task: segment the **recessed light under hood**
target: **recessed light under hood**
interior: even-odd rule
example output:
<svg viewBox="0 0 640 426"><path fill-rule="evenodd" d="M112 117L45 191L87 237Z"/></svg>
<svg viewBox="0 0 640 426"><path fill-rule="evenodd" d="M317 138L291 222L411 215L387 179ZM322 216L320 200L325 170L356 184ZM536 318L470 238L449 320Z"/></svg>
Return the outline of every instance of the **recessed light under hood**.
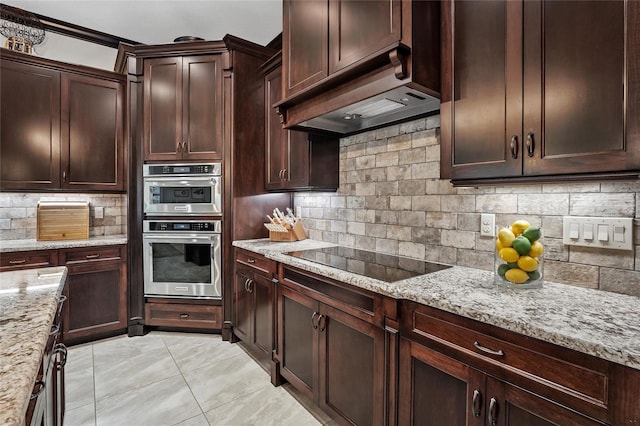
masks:
<svg viewBox="0 0 640 426"><path fill-rule="evenodd" d="M299 126L319 129L342 134L354 133L427 113L438 110L440 106L440 100L436 98L410 88L403 86L353 104L305 121L300 123Z"/></svg>

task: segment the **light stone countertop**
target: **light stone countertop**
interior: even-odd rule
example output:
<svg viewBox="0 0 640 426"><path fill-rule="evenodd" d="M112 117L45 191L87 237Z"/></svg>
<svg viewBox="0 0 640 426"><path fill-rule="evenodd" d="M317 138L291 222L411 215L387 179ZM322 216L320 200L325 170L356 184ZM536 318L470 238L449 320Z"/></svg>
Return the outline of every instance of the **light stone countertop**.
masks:
<svg viewBox="0 0 640 426"><path fill-rule="evenodd" d="M285 252L332 246L337 245L310 240L291 243L279 243L262 240L233 241L235 246L262 254L271 259L397 299L406 299L489 324L634 368L640 370L640 298L632 296L545 281L542 289L516 289L497 287L493 282L493 272L457 266L428 274L392 283L388 283L286 255Z"/></svg>
<svg viewBox="0 0 640 426"><path fill-rule="evenodd" d="M87 247L95 246L118 245L127 243L127 239L126 235L112 235L108 236L91 237L90 239L75 240L38 241L34 239L8 240L0 241L0 253L40 250L45 250L66 248Z"/></svg>
<svg viewBox="0 0 640 426"><path fill-rule="evenodd" d="M66 266L5 272L0 273L0 425L22 425L47 341L67 274Z"/></svg>

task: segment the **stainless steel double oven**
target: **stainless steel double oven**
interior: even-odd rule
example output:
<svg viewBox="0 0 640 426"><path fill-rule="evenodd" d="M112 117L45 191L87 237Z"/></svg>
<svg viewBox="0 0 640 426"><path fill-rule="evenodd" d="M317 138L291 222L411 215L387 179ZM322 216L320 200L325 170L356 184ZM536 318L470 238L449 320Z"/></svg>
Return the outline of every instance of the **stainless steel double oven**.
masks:
<svg viewBox="0 0 640 426"><path fill-rule="evenodd" d="M144 289L145 297L196 298L221 299L221 236L222 224L221 163L208 163L206 164L146 164L143 170L144 192L143 251Z"/></svg>

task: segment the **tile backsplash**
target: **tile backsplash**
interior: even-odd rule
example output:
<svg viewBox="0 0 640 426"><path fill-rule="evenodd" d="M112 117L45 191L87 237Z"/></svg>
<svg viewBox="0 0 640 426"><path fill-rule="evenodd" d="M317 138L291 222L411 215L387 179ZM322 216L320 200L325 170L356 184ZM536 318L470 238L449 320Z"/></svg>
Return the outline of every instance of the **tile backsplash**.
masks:
<svg viewBox="0 0 640 426"><path fill-rule="evenodd" d="M463 266L492 270L494 258L494 237L480 237L480 213L495 213L497 226L506 226L521 217L543 228L545 279L557 282L640 296L640 180L489 186L473 188L454 188L449 181L439 179L440 150L439 129L439 115L342 138L340 142L340 187L336 193L297 193L294 198L294 205L301 208L304 224L311 238L347 246ZM562 240L562 219L564 215L587 216L617 216L634 218L634 252L626 251L564 246Z"/></svg>
<svg viewBox="0 0 640 426"><path fill-rule="evenodd" d="M23 193L2 192L0 196L0 240L35 239L36 229L36 209L38 201L43 200L61 201L66 200L90 201L90 237L110 235L126 234L127 198L125 194L81 194ZM96 208L102 208L103 218L96 218Z"/></svg>

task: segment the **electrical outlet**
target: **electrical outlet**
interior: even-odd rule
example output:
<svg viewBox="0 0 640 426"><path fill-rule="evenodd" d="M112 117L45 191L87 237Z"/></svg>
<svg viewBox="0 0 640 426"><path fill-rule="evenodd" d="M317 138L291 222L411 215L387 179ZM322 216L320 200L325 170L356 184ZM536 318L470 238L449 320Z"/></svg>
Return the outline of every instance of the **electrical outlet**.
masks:
<svg viewBox="0 0 640 426"><path fill-rule="evenodd" d="M104 207L95 207L94 210L94 215L96 219L100 219L104 218Z"/></svg>
<svg viewBox="0 0 640 426"><path fill-rule="evenodd" d="M302 208L300 206L296 206L295 209L295 216L299 218L301 217L302 213Z"/></svg>
<svg viewBox="0 0 640 426"><path fill-rule="evenodd" d="M480 235L488 237L495 237L495 214L481 214L481 224Z"/></svg>

